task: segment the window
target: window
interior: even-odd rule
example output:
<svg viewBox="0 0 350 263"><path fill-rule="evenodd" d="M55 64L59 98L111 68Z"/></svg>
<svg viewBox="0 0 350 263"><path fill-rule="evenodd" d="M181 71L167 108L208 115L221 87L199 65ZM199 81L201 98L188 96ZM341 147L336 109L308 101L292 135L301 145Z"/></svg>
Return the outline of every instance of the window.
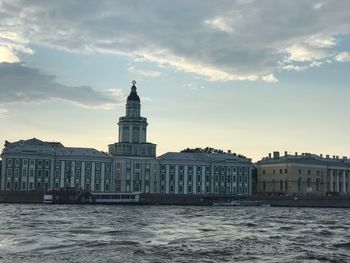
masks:
<svg viewBox="0 0 350 263"><path fill-rule="evenodd" d="M188 181L191 182L192 182L192 175L188 175Z"/></svg>
<svg viewBox="0 0 350 263"><path fill-rule="evenodd" d="M12 188L11 187L11 182L7 182L6 187L8 189Z"/></svg>
<svg viewBox="0 0 350 263"><path fill-rule="evenodd" d="M210 178L210 176L208 175L206 175L206 182L209 182Z"/></svg>
<svg viewBox="0 0 350 263"><path fill-rule="evenodd" d="M266 189L266 183L267 182L263 181L263 190L265 193Z"/></svg>
<svg viewBox="0 0 350 263"><path fill-rule="evenodd" d="M56 161L55 166L57 168L61 167L60 166L60 162L58 161Z"/></svg>
<svg viewBox="0 0 350 263"><path fill-rule="evenodd" d="M26 184L27 186L26 182L22 182L22 190L26 190Z"/></svg>
<svg viewBox="0 0 350 263"><path fill-rule="evenodd" d="M12 165L12 159L8 159L7 162L7 166L11 167Z"/></svg>
<svg viewBox="0 0 350 263"><path fill-rule="evenodd" d="M174 191L174 186L172 185L170 185L170 192L173 193Z"/></svg>
<svg viewBox="0 0 350 263"><path fill-rule="evenodd" d="M192 193L192 186L190 184L188 187L188 193Z"/></svg>
<svg viewBox="0 0 350 263"><path fill-rule="evenodd" d="M48 168L50 164L49 160L45 160L45 167Z"/></svg>
<svg viewBox="0 0 350 263"><path fill-rule="evenodd" d="M42 175L42 170L38 170L37 175L39 177L43 176Z"/></svg>
<svg viewBox="0 0 350 263"><path fill-rule="evenodd" d="M196 192L199 193L201 192L201 190L200 186L197 186L197 188Z"/></svg>
<svg viewBox="0 0 350 263"><path fill-rule="evenodd" d="M310 188L311 186L311 180L310 176L307 180L307 187Z"/></svg>
<svg viewBox="0 0 350 263"><path fill-rule="evenodd" d="M183 181L183 174L179 174L179 181Z"/></svg>
<svg viewBox="0 0 350 263"><path fill-rule="evenodd" d="M170 181L173 181L174 179L174 174L170 174Z"/></svg>
<svg viewBox="0 0 350 263"><path fill-rule="evenodd" d="M38 160L38 166L41 167L42 165L42 160Z"/></svg>
<svg viewBox="0 0 350 263"><path fill-rule="evenodd" d="M105 191L107 191L108 193L109 189L109 184L106 184L105 187Z"/></svg>
<svg viewBox="0 0 350 263"><path fill-rule="evenodd" d="M262 174L265 175L265 170L262 170Z"/></svg>
<svg viewBox="0 0 350 263"><path fill-rule="evenodd" d="M45 170L45 177L48 178L49 176L49 170Z"/></svg>
<svg viewBox="0 0 350 263"><path fill-rule="evenodd" d="M26 159L23 160L23 165L27 165L28 164L28 160Z"/></svg>
<svg viewBox="0 0 350 263"><path fill-rule="evenodd" d="M198 174L197 177L197 182L200 182L201 180L201 175Z"/></svg>
<svg viewBox="0 0 350 263"><path fill-rule="evenodd" d="M7 169L7 175L8 177L12 176L12 169L8 168L10 169Z"/></svg>
<svg viewBox="0 0 350 263"><path fill-rule="evenodd" d="M206 193L209 193L210 189L209 191L209 186L206 186Z"/></svg>
<svg viewBox="0 0 350 263"><path fill-rule="evenodd" d="M23 169L22 174L23 177L26 177L27 175L27 169Z"/></svg>
<svg viewBox="0 0 350 263"><path fill-rule="evenodd" d="M30 160L30 165L34 165L35 163L35 161L34 160Z"/></svg>
<svg viewBox="0 0 350 263"><path fill-rule="evenodd" d="M316 180L316 191L318 191L319 193L320 189L320 180L318 177ZM347 187L346 186L346 188L347 188Z"/></svg>
<svg viewBox="0 0 350 263"><path fill-rule="evenodd" d="M284 173L283 172L282 168L281 170L280 168L280 174Z"/></svg>
<svg viewBox="0 0 350 263"><path fill-rule="evenodd" d="M297 183L298 183L298 191L301 192L302 190L302 180L299 176Z"/></svg>
<svg viewBox="0 0 350 263"><path fill-rule="evenodd" d="M179 186L178 187L178 192L181 193L183 192L183 186L181 185Z"/></svg>
<svg viewBox="0 0 350 263"><path fill-rule="evenodd" d="M20 161L21 160L17 159L15 161L15 166L18 167L19 165Z"/></svg>
<svg viewBox="0 0 350 263"><path fill-rule="evenodd" d="M283 191L283 182L284 181L280 180L280 190Z"/></svg>
<svg viewBox="0 0 350 263"><path fill-rule="evenodd" d="M34 175L34 170L32 169L31 168L29 173L30 177L33 177Z"/></svg>
<svg viewBox="0 0 350 263"><path fill-rule="evenodd" d="M29 189L33 189L34 188L34 184L35 183L31 182L29 184Z"/></svg>
<svg viewBox="0 0 350 263"><path fill-rule="evenodd" d="M288 172L288 169L285 169L285 174L289 173Z"/></svg>
<svg viewBox="0 0 350 263"><path fill-rule="evenodd" d="M105 168L106 166L106 170L110 170L110 163L106 163Z"/></svg>
<svg viewBox="0 0 350 263"><path fill-rule="evenodd" d="M311 175L311 170L308 170L308 175Z"/></svg>
<svg viewBox="0 0 350 263"><path fill-rule="evenodd" d="M287 192L288 188L288 181L286 179L285 184L285 189Z"/></svg>
<svg viewBox="0 0 350 263"><path fill-rule="evenodd" d="M14 171L14 176L17 177L19 176L19 170L17 167Z"/></svg>

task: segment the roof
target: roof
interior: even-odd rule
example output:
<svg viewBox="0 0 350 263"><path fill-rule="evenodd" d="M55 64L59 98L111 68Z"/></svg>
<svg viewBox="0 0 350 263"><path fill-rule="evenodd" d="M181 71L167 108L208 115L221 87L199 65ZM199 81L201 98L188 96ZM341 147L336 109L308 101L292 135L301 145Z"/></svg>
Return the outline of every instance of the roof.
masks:
<svg viewBox="0 0 350 263"><path fill-rule="evenodd" d="M31 155L40 154L50 155L69 156L74 156L97 157L104 158L109 157L108 154L97 150L93 148L69 147L65 147L59 142L48 142L44 141L34 138L27 140L20 140L16 142L11 143L7 141L5 143L5 147L2 152L3 154L10 153L33 154Z"/></svg>
<svg viewBox="0 0 350 263"><path fill-rule="evenodd" d="M324 157L316 154L306 153L305 153L301 155L292 155L288 154L283 156L275 157L266 157L256 163L259 165L271 164L288 163L309 164L322 165L326 165L333 166L331 165L340 166L345 166L350 167L350 160L347 158L340 158L334 157L332 158L328 156Z"/></svg>
<svg viewBox="0 0 350 263"><path fill-rule="evenodd" d="M128 97L127 98L127 102L129 101L133 101L140 102L140 99L137 93L135 84L133 84L132 88L131 86L131 91Z"/></svg>
<svg viewBox="0 0 350 263"><path fill-rule="evenodd" d="M80 156L99 157L108 157L108 154L105 153L97 150L93 148L89 148L73 147L63 147L65 148L58 149L56 152L57 155L72 156Z"/></svg>
<svg viewBox="0 0 350 263"><path fill-rule="evenodd" d="M238 157L231 154L206 153L193 153L173 152L168 152L158 157L158 159L162 160L183 161L187 161L208 162L229 162L227 161L234 162L250 162L250 159L246 158Z"/></svg>

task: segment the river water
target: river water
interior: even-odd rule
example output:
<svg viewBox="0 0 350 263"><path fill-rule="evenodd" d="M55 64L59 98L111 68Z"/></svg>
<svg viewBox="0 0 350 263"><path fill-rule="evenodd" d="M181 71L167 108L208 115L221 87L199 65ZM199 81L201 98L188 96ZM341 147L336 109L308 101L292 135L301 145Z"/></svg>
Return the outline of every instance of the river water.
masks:
<svg viewBox="0 0 350 263"><path fill-rule="evenodd" d="M14 263L19 262L169 262L350 262L350 209L317 209L295 208L253 207L193 207L171 206L117 206L39 205L0 204L0 262Z"/></svg>

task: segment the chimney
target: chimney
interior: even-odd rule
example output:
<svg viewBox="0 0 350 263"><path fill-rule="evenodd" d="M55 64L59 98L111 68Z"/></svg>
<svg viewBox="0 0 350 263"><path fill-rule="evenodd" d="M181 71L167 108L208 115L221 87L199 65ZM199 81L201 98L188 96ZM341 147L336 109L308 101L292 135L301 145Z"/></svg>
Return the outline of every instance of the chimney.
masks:
<svg viewBox="0 0 350 263"><path fill-rule="evenodd" d="M268 154L268 155L271 160L271 153Z"/></svg>
<svg viewBox="0 0 350 263"><path fill-rule="evenodd" d="M323 158L323 154L320 154L320 157Z"/></svg>
<svg viewBox="0 0 350 263"><path fill-rule="evenodd" d="M279 151L274 151L273 154L273 158L275 159L279 159L280 155Z"/></svg>
<svg viewBox="0 0 350 263"><path fill-rule="evenodd" d="M288 156L288 152L286 150L284 153L284 156Z"/></svg>
<svg viewBox="0 0 350 263"><path fill-rule="evenodd" d="M231 150L228 150L228 154L231 154Z"/></svg>
<svg viewBox="0 0 350 263"><path fill-rule="evenodd" d="M337 161L339 158L339 156L336 156Z"/></svg>
<svg viewBox="0 0 350 263"><path fill-rule="evenodd" d="M327 154L326 157L328 160L330 156Z"/></svg>
<svg viewBox="0 0 350 263"><path fill-rule="evenodd" d="M295 156L298 156L298 152L295 152Z"/></svg>

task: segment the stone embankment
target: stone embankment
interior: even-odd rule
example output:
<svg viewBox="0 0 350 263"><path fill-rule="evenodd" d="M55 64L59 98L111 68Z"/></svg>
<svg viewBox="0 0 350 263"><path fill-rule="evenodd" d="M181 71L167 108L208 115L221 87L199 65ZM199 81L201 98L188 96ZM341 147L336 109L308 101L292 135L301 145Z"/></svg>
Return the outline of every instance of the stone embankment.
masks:
<svg viewBox="0 0 350 263"><path fill-rule="evenodd" d="M252 195L250 196L234 196L236 197L221 195L223 196L197 195L181 195L147 194L141 194L140 199L140 204L147 205L196 205L209 206L218 201L244 200L257 201L262 201L274 207L316 207L320 208L324 207L331 208L350 208L350 196L287 196ZM0 203L43 203L43 197L44 193L41 191L0 191Z"/></svg>

